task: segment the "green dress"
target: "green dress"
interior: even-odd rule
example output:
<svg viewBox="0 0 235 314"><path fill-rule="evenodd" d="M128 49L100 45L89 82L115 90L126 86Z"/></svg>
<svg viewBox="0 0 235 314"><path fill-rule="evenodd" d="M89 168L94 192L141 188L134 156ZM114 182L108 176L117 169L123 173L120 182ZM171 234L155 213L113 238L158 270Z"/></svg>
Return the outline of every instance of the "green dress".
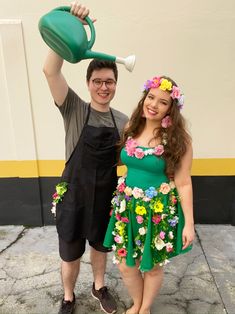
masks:
<svg viewBox="0 0 235 314"><path fill-rule="evenodd" d="M127 168L127 173L125 177L119 178L117 188L115 192L112 201L113 208L104 241L104 246L112 249L114 252L113 262L118 263L125 257L127 266L136 266L136 258L140 263L139 267L141 271L149 271L157 264L163 265L167 263L169 258L186 252L190 250L192 246L182 251L182 232L184 225L184 217L178 194L173 182L169 182L169 180L165 174L165 160L160 156L153 154L154 149L138 146L139 156L128 152L124 147L121 152L121 159Z"/></svg>

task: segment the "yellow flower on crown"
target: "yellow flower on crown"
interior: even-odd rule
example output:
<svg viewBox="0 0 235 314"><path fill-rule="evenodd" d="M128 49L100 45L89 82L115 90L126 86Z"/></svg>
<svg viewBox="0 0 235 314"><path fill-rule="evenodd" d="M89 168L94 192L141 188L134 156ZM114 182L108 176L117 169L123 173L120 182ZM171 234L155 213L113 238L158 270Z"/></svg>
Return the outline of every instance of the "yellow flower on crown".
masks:
<svg viewBox="0 0 235 314"><path fill-rule="evenodd" d="M138 205L135 210L136 214L139 215L143 215L147 213L146 208L144 206L140 206Z"/></svg>
<svg viewBox="0 0 235 314"><path fill-rule="evenodd" d="M162 202L159 200L157 200L154 204L153 209L154 207L154 212L157 213L159 213L163 212L163 207L164 207Z"/></svg>
<svg viewBox="0 0 235 314"><path fill-rule="evenodd" d="M164 91L168 90L169 91L173 90L172 89L172 83L166 79L163 79L162 78L161 83L159 88Z"/></svg>

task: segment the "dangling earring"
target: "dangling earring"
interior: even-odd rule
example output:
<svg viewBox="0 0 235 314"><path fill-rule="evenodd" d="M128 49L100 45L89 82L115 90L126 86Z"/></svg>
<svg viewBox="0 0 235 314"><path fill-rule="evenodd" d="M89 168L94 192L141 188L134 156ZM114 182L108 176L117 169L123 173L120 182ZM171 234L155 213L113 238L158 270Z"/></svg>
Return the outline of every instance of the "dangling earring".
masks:
<svg viewBox="0 0 235 314"><path fill-rule="evenodd" d="M161 126L166 129L167 128L171 126L172 126L172 121L170 116L168 115L164 117L161 122Z"/></svg>

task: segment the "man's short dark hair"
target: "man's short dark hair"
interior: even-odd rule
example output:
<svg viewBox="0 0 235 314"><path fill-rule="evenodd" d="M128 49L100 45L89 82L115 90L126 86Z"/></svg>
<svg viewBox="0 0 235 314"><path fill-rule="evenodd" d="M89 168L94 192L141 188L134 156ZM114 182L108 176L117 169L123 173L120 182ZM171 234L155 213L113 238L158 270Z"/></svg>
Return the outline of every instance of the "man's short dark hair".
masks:
<svg viewBox="0 0 235 314"><path fill-rule="evenodd" d="M118 71L116 63L112 61L108 61L96 59L93 59L89 64L87 70L86 78L87 82L89 81L93 72L93 71L98 70L104 69L105 68L110 69L113 71L116 82L118 78Z"/></svg>

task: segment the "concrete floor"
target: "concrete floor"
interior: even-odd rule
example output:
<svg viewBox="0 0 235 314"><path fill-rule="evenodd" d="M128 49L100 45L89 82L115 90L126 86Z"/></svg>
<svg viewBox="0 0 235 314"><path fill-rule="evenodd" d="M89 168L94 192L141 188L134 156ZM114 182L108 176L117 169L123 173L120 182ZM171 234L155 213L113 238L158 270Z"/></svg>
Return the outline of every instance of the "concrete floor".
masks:
<svg viewBox="0 0 235 314"><path fill-rule="evenodd" d="M152 314L220 314L224 313L235 314L235 227L228 225L196 225L197 238L191 252L174 258L165 268L165 279L160 294L156 299L152 308ZM25 228L21 226L0 226L0 314L51 314L58 313L61 298L63 294L60 277L60 260L57 249L57 234L54 226L50 226L38 228ZM103 313L100 309L98 302L90 296L92 280L92 273L89 258L89 249L88 247L81 264L81 273L75 289L77 304L75 314ZM118 314L122 313L130 304L130 299L123 284L116 266L111 263L112 253L110 253L107 267L106 282L118 302Z"/></svg>

